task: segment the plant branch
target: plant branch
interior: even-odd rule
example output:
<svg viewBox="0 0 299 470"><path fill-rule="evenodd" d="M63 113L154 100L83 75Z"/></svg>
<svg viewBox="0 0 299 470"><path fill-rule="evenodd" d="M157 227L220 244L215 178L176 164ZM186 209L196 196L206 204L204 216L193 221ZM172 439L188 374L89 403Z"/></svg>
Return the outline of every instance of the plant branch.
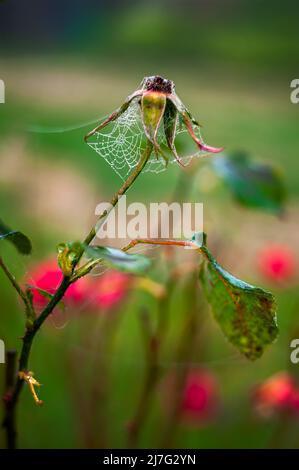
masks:
<svg viewBox="0 0 299 470"><path fill-rule="evenodd" d="M84 242L85 244L89 245L96 235L96 231L101 227L105 219L117 204L120 197L125 194L132 185L142 171L148 160L153 148L153 146L149 141L136 167L118 191L115 193L110 202L110 207L101 214L97 222L85 239Z"/></svg>
<svg viewBox="0 0 299 470"><path fill-rule="evenodd" d="M10 350L6 352L6 362L5 385L4 404L6 412L5 422L7 447L9 449L15 448L16 435L15 422L15 415L11 407L11 395L15 382L16 362L17 356L17 352L14 350Z"/></svg>
<svg viewBox="0 0 299 470"><path fill-rule="evenodd" d="M137 448L137 445L141 430L149 412L153 393L160 375L159 358L159 347L156 332L151 329L149 323L149 319L147 310L142 310L140 313L142 331L144 338L147 363L144 380L142 386L141 393L137 403L136 411L132 420L128 425L128 448Z"/></svg>
<svg viewBox="0 0 299 470"><path fill-rule="evenodd" d="M15 423L15 415L16 407L24 382L20 373L27 371L33 340L36 334L49 315L50 315L56 306L62 299L65 293L72 282L71 278L64 276L54 295L37 318L31 323L27 323L25 334L23 338L23 343L19 360L18 377L12 392L9 398L9 405L6 409L3 425L6 430L7 436L10 431L9 427L9 423ZM142 171L148 160L151 154L153 146L149 141L141 157L138 164L121 187L115 194L111 200L109 209L103 212L95 225L84 240L84 245L89 245L96 235L96 232L104 222L106 217L117 204L120 197L125 194L135 181ZM31 305L25 294L2 262L1 267L9 278L18 292L27 307L27 301ZM77 266L85 250L82 250L74 264L74 268ZM15 427L12 431L16 434Z"/></svg>
<svg viewBox="0 0 299 470"><path fill-rule="evenodd" d="M169 397L169 416L166 421L161 444L160 445L161 448L172 448L178 423L179 423L181 410L182 398L187 376L190 369L190 364L195 346L195 340L199 324L198 313L197 277L198 276L193 276L193 280L191 284L186 284L187 290L186 292L188 300L188 305L184 316L185 320L182 330L182 335L179 342L177 353L177 366L174 372L174 380L172 397Z"/></svg>
<svg viewBox="0 0 299 470"><path fill-rule="evenodd" d="M134 247L139 244L148 244L152 245L171 246L188 247L196 249L200 249L200 247L193 242L188 240L179 240L157 239L134 239L126 246L122 249L122 250L126 252Z"/></svg>
<svg viewBox="0 0 299 470"><path fill-rule="evenodd" d="M1 257L0 258L0 266L8 279L22 300L25 306L27 319L29 316L32 320L35 316L32 305L28 297L16 280L12 273L11 273Z"/></svg>

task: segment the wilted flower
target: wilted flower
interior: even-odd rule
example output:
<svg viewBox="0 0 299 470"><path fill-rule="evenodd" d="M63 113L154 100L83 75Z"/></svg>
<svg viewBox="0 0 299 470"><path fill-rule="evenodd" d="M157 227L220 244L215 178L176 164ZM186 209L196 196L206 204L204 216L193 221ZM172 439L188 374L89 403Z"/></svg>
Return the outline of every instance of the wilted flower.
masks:
<svg viewBox="0 0 299 470"><path fill-rule="evenodd" d="M295 402L295 397L298 393L296 390L295 384L293 379L288 373L283 371L274 375L255 388L253 395L254 405L259 414L266 417L270 416L275 412L294 408Z"/></svg>
<svg viewBox="0 0 299 470"><path fill-rule="evenodd" d="M179 118L185 126L189 134L200 150L213 153L221 152L223 149L209 146L205 144L197 137L194 127L199 125L177 95L175 91L175 86L172 81L159 76L144 77L138 89L128 96L124 103L105 120L85 136L85 141L97 132L104 128L108 124L116 120L128 109L131 104L137 100L140 106L144 132L147 139L152 145L157 156L161 156L167 163L168 158L163 151L157 139L160 126L163 123L165 137L168 148L178 162L182 163L175 146L175 137L177 122Z"/></svg>
<svg viewBox="0 0 299 470"><path fill-rule="evenodd" d="M295 276L296 267L295 256L293 252L288 246L284 245L270 245L261 250L258 256L258 266L260 271L264 277L273 282L282 283L290 280Z"/></svg>

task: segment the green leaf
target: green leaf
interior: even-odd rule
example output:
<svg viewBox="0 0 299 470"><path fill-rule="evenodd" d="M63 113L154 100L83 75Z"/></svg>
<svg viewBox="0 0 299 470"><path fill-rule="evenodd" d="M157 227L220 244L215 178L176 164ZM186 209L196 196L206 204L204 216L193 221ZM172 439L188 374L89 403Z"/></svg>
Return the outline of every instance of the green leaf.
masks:
<svg viewBox="0 0 299 470"><path fill-rule="evenodd" d="M223 156L213 161L215 171L220 176L231 191L236 201L245 206L263 210L275 214L280 214L283 210L284 203L286 198L286 193L282 178L276 169L269 165L253 162L248 154L244 152L239 152L229 155Z"/></svg>
<svg viewBox="0 0 299 470"><path fill-rule="evenodd" d="M109 266L122 271L134 273L138 274L143 272L148 269L151 263L149 259L143 256L135 254L129 254L121 250L109 247L97 246L88 246L85 250L86 255L90 258L96 260L104 260Z"/></svg>
<svg viewBox="0 0 299 470"><path fill-rule="evenodd" d="M227 338L239 351L249 359L254 360L258 358L263 354L265 347L273 342L278 334L278 330L276 322L276 307L275 300L272 294L236 278L226 271L219 265L205 246L200 249L205 258L200 270L200 278L205 294L213 312L213 314L222 331Z"/></svg>
<svg viewBox="0 0 299 470"><path fill-rule="evenodd" d="M67 243L60 243L57 248L58 254L57 258L58 264L61 270L65 276L70 277L72 274L76 263L78 259L84 250L84 245L80 242L69 242Z"/></svg>
<svg viewBox="0 0 299 470"><path fill-rule="evenodd" d="M0 240L6 239L7 240L11 242L17 249L21 254L27 255L31 253L32 247L30 239L25 235L22 232L18 231L12 230L8 227L0 220Z"/></svg>

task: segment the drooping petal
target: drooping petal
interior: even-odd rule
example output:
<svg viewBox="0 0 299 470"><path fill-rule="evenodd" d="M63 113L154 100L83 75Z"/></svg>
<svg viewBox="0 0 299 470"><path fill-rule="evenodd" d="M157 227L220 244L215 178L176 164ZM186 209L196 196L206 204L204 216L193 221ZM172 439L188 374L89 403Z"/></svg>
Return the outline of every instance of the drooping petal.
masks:
<svg viewBox="0 0 299 470"><path fill-rule="evenodd" d="M185 125L190 135L195 143L196 143L200 150L205 151L211 153L218 153L223 151L224 147L218 148L214 147L204 144L196 135L194 131L193 124L198 126L199 125L178 97L178 96L173 94L168 97L172 102L182 117Z"/></svg>
<svg viewBox="0 0 299 470"><path fill-rule="evenodd" d="M178 118L178 112L172 101L171 101L167 99L166 106L164 114L164 129L167 143L170 148L174 144L175 134Z"/></svg>
<svg viewBox="0 0 299 470"><path fill-rule="evenodd" d="M168 96L169 100L171 100L174 105L183 118L189 118L194 125L199 126L201 125L195 120L191 113L183 103L179 97L175 94L172 94Z"/></svg>
<svg viewBox="0 0 299 470"><path fill-rule="evenodd" d="M180 157L177 152L174 141L175 141L175 134L177 125L178 117L178 111L173 102L167 99L166 104L164 115L164 130L167 143L168 146L177 161L181 166L186 166L182 162Z"/></svg>
<svg viewBox="0 0 299 470"><path fill-rule="evenodd" d="M219 148L217 148L204 144L196 135L193 128L191 121L187 118L184 117L184 122L187 129L190 135L194 141L202 151L206 151L210 153L218 153L223 151L224 149L223 147Z"/></svg>

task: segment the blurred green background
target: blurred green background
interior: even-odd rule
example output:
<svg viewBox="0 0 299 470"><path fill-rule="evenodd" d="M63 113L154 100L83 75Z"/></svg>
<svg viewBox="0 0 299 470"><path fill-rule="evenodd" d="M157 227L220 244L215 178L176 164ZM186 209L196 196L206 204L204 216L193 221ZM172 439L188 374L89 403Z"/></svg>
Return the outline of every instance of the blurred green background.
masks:
<svg viewBox="0 0 299 470"><path fill-rule="evenodd" d="M21 2L7 0L0 3L0 77L6 83L6 103L0 106L0 200L1 218L13 227L22 230L32 239L34 249L31 258L20 258L10 246L1 246L1 252L18 279L22 280L32 265L55 254L55 247L60 241L81 239L95 221L94 209L101 200L108 200L122 182L106 163L83 142L83 136L92 126L62 133L59 128L75 126L112 111L136 88L144 76L158 74L174 80L179 95L203 126L203 136L210 145L225 147L227 151L246 149L256 160L273 164L284 177L288 195L285 215L280 217L238 206L224 187L211 175L208 162L198 162L192 188L186 199L204 203L205 229L218 260L230 271L243 279L270 289L277 295L280 336L259 361L251 363L242 358L225 340L201 299L194 349L188 360L192 367L205 367L217 377L221 402L220 410L213 422L193 428L178 422L170 444L176 447L222 448L249 447L299 447L298 417L287 421L278 414L266 421L255 415L250 398L252 387L278 371L288 369L295 377L299 375L298 366L290 364L290 339L295 338L298 326L298 287L295 279L282 289L262 278L258 270L258 252L270 243L285 244L298 255L299 139L298 124L299 106L290 102L290 81L297 77L299 52L298 9L296 2L217 0L140 2L120 1L37 1ZM159 315L158 302L146 293L134 292L109 319L100 314L68 316L65 326L63 318L48 323L38 335L32 351L30 366L42 383L41 396L45 403L41 409L35 406L27 388L23 392L18 412L19 446L29 448L122 447L126 445L127 424L134 415L147 365L140 325L140 311L145 308L154 325ZM167 329L160 362L164 375L175 368L184 368L184 361L177 351L190 307L185 284L181 279L174 287L168 307ZM181 169L173 164L165 173L142 175L128 195L128 201L169 201L181 183ZM1 323L0 336L8 348L20 348L24 322L20 305L6 279L0 274ZM144 447L162 446L167 422L159 385L154 392L138 445ZM167 277L168 261L162 249L150 251L154 265L149 277L163 283ZM33 125L60 132L27 132ZM179 268L185 259L175 251L174 264ZM1 382L5 367L0 364Z"/></svg>

